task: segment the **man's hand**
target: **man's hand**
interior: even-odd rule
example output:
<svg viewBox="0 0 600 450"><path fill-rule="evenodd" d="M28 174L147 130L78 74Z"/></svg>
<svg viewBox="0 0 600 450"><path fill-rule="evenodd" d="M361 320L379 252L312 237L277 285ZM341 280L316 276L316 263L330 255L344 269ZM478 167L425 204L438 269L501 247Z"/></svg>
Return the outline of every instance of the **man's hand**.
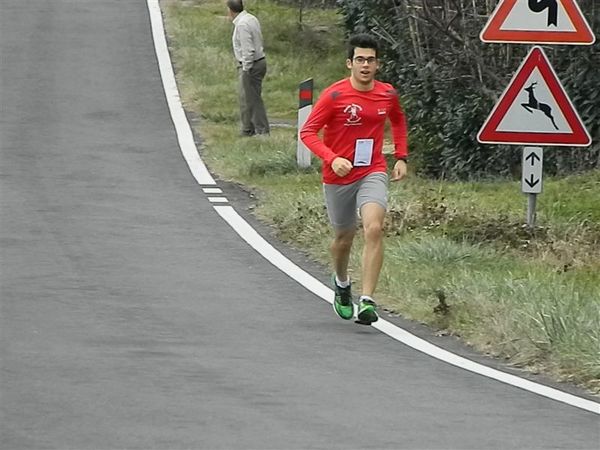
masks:
<svg viewBox="0 0 600 450"><path fill-rule="evenodd" d="M391 176L391 181L395 182L398 181L402 180L407 174L407 163L403 160L397 160L393 169Z"/></svg>
<svg viewBox="0 0 600 450"><path fill-rule="evenodd" d="M340 157L336 157L332 162L331 167L337 176L342 177L348 175L353 167L352 163L348 160L344 158Z"/></svg>

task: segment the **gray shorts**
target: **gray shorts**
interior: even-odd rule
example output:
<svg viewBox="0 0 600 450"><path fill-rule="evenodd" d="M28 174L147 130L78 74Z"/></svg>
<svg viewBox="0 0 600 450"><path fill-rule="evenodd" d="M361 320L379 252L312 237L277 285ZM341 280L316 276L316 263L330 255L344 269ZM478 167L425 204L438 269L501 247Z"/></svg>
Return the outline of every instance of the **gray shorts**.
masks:
<svg viewBox="0 0 600 450"><path fill-rule="evenodd" d="M364 204L373 202L380 205L387 211L387 193L388 177L386 173L378 172L368 175L364 178L347 185L327 184L323 184L324 195L328 214L330 221L334 228L339 229L347 229L356 227L357 217L357 213Z"/></svg>

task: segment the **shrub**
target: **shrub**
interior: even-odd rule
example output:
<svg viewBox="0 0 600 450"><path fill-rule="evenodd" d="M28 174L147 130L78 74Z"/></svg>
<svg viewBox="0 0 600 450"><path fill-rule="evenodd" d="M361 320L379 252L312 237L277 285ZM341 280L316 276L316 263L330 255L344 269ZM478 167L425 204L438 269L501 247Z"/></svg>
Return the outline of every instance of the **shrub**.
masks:
<svg viewBox="0 0 600 450"><path fill-rule="evenodd" d="M478 144L476 134L527 52L527 47L522 45L484 44L479 39L479 34L496 3L487 0L384 0L376 2L365 0L339 0L338 4L348 33L368 31L379 37L383 46L381 54L383 61L381 77L399 87L411 128L410 144L419 173L435 177L464 178L511 174L520 163L520 152L508 146ZM548 174L580 171L600 167L600 71L600 46L554 46L547 51L548 56L594 141L589 149L562 148L546 153L544 165ZM600 7L595 0L580 0L579 4L592 29L600 30Z"/></svg>

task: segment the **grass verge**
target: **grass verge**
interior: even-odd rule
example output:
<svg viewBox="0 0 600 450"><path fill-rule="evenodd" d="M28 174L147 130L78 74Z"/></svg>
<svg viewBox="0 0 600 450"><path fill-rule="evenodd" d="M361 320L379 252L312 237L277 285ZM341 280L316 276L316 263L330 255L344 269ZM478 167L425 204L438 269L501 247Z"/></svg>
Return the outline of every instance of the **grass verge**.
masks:
<svg viewBox="0 0 600 450"><path fill-rule="evenodd" d="M388 310L460 337L481 351L510 360L513 364L583 385L593 392L600 393L600 171L545 182L545 189L538 201L538 225L533 231L523 225L526 201L515 180L459 183L410 177L406 182L390 187L390 210L386 224L386 258L378 290L378 301ZM345 75L342 36L335 11L305 10L302 28L297 23L297 10L267 1L246 1L246 7L260 18L264 30L269 69L264 85L264 98L271 121L275 124L270 138L237 139L236 70L230 47L231 24L226 20L224 3L219 0L192 1L170 0L163 3L169 41L184 106L198 117L197 130L203 138L202 156L211 170L222 178L244 184L255 191L258 201L256 215L276 228L281 238L308 252L316 260L329 265L328 247L330 234L322 199L318 160L307 170L298 170L295 162L296 128L277 127L277 123L295 123L298 82L313 77L318 90ZM351 258L352 278L360 285L359 265L362 243L359 237Z"/></svg>

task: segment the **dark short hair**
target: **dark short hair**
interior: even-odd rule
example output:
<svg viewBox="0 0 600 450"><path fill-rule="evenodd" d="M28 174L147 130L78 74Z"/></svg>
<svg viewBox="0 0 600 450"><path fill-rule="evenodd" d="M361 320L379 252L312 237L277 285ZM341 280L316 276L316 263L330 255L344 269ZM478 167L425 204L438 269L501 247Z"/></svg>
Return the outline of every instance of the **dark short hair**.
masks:
<svg viewBox="0 0 600 450"><path fill-rule="evenodd" d="M239 13L243 11L244 9L243 1L241 0L227 0L226 3L227 7L233 12L235 13Z"/></svg>
<svg viewBox="0 0 600 450"><path fill-rule="evenodd" d="M366 33L354 34L356 35L351 36L348 42L348 59L353 59L354 57L355 48L364 48L371 49L375 50L375 56L378 56L379 47L378 42L372 35Z"/></svg>

